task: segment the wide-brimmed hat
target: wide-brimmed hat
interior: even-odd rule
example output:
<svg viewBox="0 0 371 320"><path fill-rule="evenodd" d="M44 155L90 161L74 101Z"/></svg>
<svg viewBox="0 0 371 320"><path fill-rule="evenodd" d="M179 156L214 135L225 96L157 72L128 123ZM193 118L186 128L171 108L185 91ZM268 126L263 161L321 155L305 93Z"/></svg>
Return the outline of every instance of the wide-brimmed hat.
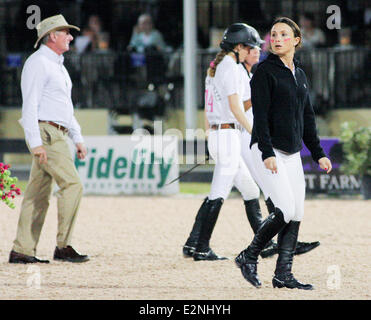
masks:
<svg viewBox="0 0 371 320"><path fill-rule="evenodd" d="M67 28L73 28L79 31L81 29L73 25L69 25L63 16L63 15L59 14L45 19L43 20L36 26L38 39L37 40L34 46L34 48L36 48L38 44L39 41L46 35L50 32L55 30Z"/></svg>

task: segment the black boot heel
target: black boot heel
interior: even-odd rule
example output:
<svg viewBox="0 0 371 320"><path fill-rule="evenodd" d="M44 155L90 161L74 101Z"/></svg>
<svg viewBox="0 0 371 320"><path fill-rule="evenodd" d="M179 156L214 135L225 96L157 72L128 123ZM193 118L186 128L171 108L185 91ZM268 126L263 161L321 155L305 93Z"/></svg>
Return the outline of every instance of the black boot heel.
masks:
<svg viewBox="0 0 371 320"><path fill-rule="evenodd" d="M272 280L272 281L273 288L282 288L284 287L284 283L283 285L282 281L279 280L274 277Z"/></svg>
<svg viewBox="0 0 371 320"><path fill-rule="evenodd" d="M185 258L189 258L193 257L195 251L195 247L191 247L191 246L184 245L183 248L183 255Z"/></svg>

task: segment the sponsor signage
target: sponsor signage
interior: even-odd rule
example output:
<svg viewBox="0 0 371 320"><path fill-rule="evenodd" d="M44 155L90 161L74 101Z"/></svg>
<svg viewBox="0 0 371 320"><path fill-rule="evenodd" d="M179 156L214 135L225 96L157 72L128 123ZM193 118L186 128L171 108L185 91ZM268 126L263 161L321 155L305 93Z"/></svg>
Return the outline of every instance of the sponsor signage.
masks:
<svg viewBox="0 0 371 320"><path fill-rule="evenodd" d="M75 164L78 172L83 184L85 194L100 194L107 195L130 194L156 194L167 195L179 193L179 182L177 181L168 186L165 185L179 175L178 156L178 145L176 136L145 136L134 135L130 136L89 136L85 137L85 143L89 153L83 161L75 157Z"/></svg>
<svg viewBox="0 0 371 320"><path fill-rule="evenodd" d="M301 153L306 182L306 191L312 193L323 193L346 194L359 194L360 192L361 181L358 175L348 175L341 172L340 167L343 160L343 155L342 146L338 138L321 138L321 145L327 156L332 160L333 169L331 173L327 174L324 170L320 169L319 165L313 161L309 151L304 144Z"/></svg>

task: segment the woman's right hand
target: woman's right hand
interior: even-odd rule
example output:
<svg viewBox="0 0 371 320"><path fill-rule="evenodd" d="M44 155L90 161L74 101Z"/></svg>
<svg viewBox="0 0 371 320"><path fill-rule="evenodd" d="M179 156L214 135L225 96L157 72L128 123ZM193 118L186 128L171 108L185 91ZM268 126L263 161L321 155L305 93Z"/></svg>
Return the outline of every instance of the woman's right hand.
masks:
<svg viewBox="0 0 371 320"><path fill-rule="evenodd" d="M267 169L272 171L272 173L277 173L277 168L276 157L272 156L272 157L267 158L264 160L264 164Z"/></svg>

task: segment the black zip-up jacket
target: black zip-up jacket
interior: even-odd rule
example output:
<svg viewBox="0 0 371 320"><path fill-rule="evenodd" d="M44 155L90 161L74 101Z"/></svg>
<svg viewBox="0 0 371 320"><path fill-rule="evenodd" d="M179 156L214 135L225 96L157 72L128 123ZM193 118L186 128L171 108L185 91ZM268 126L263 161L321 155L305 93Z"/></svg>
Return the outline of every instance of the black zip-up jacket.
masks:
<svg viewBox="0 0 371 320"><path fill-rule="evenodd" d="M305 73L298 65L298 61L294 58L295 70L295 78L290 69L288 69L277 55L271 54L259 64L251 80L251 96L254 119L250 148L253 144L258 143L258 147L262 153L262 157L263 161L267 158L275 155L273 148L292 154L301 150L303 141L311 153L313 160L317 162L321 158L326 156L320 144L320 140L317 133L315 121L315 116L312 105L310 101L308 85Z"/></svg>

